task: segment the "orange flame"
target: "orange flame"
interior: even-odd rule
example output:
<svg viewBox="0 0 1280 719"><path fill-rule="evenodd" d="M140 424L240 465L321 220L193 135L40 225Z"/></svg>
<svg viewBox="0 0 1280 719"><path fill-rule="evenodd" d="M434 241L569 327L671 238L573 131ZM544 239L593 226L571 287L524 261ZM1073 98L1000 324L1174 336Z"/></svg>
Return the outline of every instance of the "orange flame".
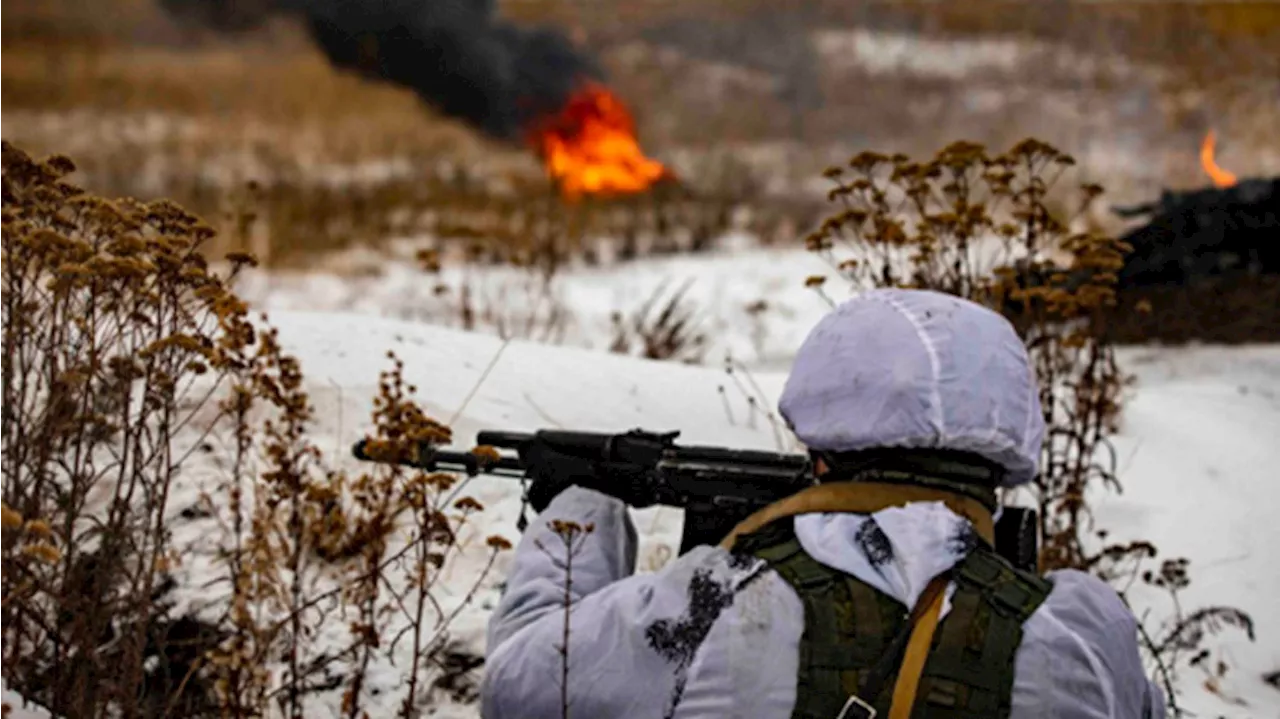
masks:
<svg viewBox="0 0 1280 719"><path fill-rule="evenodd" d="M565 196L573 199L585 194L625 194L639 192L672 175L661 163L645 156L635 136L632 117L622 102L606 88L594 83L586 83L555 115L540 122L529 134L529 141L540 154L550 175Z"/></svg>
<svg viewBox="0 0 1280 719"><path fill-rule="evenodd" d="M1216 187L1223 188L1233 186L1237 181L1236 175L1218 166L1214 160L1215 137L1214 131L1210 130L1206 135L1201 145L1200 156L1202 166L1204 170L1210 177Z"/></svg>

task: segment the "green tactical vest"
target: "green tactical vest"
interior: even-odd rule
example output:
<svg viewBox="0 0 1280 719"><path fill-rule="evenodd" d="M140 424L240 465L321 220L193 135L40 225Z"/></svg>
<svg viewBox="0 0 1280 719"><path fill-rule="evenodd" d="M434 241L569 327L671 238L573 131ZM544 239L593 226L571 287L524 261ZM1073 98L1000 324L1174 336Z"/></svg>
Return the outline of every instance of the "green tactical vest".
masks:
<svg viewBox="0 0 1280 719"><path fill-rule="evenodd" d="M804 604L804 628L800 644L799 673L793 719L836 719L852 694L876 708L877 716L887 717L898 661L884 662L903 643L908 613L902 604L848 574L821 564L804 552L794 534L792 518L786 518L738 539L733 551L762 558L795 589ZM920 681L912 719L1005 719L1010 715L1015 653L1022 638L1022 624L1047 597L1052 585L1047 580L1015 569L983 542L951 570L956 586L949 612L938 625ZM883 680L876 697L861 696L860 689L875 667Z"/></svg>

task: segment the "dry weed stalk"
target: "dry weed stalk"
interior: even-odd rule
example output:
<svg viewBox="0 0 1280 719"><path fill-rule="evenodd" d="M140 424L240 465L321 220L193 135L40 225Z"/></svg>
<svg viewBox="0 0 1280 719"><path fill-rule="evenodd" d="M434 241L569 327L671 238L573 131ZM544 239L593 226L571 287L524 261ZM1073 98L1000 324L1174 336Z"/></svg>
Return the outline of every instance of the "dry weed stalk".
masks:
<svg viewBox="0 0 1280 719"><path fill-rule="evenodd" d="M274 329L249 317L248 308L228 287L235 272L253 261L246 255L231 256L232 277L210 273L201 248L214 232L171 202L105 201L64 182L74 165L62 156L39 162L4 143L4 323L3 580L5 683L63 716L306 716L312 694L344 687L344 711L359 717L371 699L365 683L374 662L394 666L403 637L413 638L399 716L416 716L429 701L426 663L454 672L446 630L477 590L505 541L493 536L487 543L488 560L462 604L447 611L433 594L443 568L461 551L456 531L481 505L453 488L453 477L382 466L354 478L329 469L309 436L315 416L298 361L283 351ZM204 495L201 510L224 530L212 567L227 592L175 621L169 618L179 547L172 546L173 500L187 462L225 431L231 439L219 492ZM375 451L395 452L448 438L448 429L430 419L413 403L398 361L382 381L373 419ZM339 647L320 630L328 621L350 619L348 643Z"/></svg>
<svg viewBox="0 0 1280 719"><path fill-rule="evenodd" d="M409 317L470 330L486 330L504 339L527 339L545 343L560 343L569 327L570 314L558 292L555 281L564 257L549 242L542 253L507 251L473 237L460 261L461 267L447 277L442 271L442 260L438 251L433 249L420 251L417 256L418 265L435 281L429 297L421 299L416 307L408 312Z"/></svg>
<svg viewBox="0 0 1280 719"><path fill-rule="evenodd" d="M533 224L520 244L511 245L486 237L478 228L453 228L460 238L465 236L469 242L451 278L444 275L442 254L437 248L420 250L415 257L419 266L437 280L430 297L410 313L411 317L456 325L466 330L485 329L504 339L529 339L544 343L562 343L574 319L560 295L557 282L578 246L568 233L572 230L558 223ZM620 311L612 316L613 330L608 349L613 353L632 354L652 359L699 363L705 351L706 335L698 329L697 309L686 296L693 280L668 294L666 282L659 286L649 298L625 317Z"/></svg>
<svg viewBox="0 0 1280 719"><path fill-rule="evenodd" d="M626 319L619 311L612 316L614 334L609 350L621 354L636 354L647 359L673 360L691 364L700 362L705 354L707 337L697 327L697 309L685 296L694 280L690 279L663 300L667 287L665 282L657 287L652 295Z"/></svg>
<svg viewBox="0 0 1280 719"><path fill-rule="evenodd" d="M166 570L173 564L168 501L184 457L173 443L218 385L237 372L236 349L243 337L218 332L220 321L241 308L224 279L210 273L199 249L213 231L171 203L112 202L87 194L62 179L75 168L64 156L37 162L6 142L3 147L4 243L3 499L6 507L27 520L42 520L43 535L60 556L41 568L5 549L4 593L5 663L9 683L66 716L99 716L109 708L126 716L177 710L177 706L148 706L144 687L166 682L146 668L158 649L154 637L167 618L161 615ZM187 710L199 709L201 684L178 677L189 687ZM251 260L232 257L232 275Z"/></svg>
<svg viewBox="0 0 1280 719"><path fill-rule="evenodd" d="M581 552L588 537L593 533L595 528L593 523L580 524L565 520L552 520L547 524L563 546L553 549L547 547L539 541L535 542L535 546L555 562L562 564L564 569L564 581L562 587L562 630L561 643L555 647L561 659L559 681L562 719L569 719L570 714L569 685L570 663L571 615L574 603L572 572L574 560ZM563 558L558 554L563 551Z"/></svg>
<svg viewBox="0 0 1280 719"><path fill-rule="evenodd" d="M810 249L823 255L854 287L887 286L926 288L958 295L992 306L1008 316L1028 345L1041 387L1041 399L1049 429L1040 474L1035 483L1043 543L1042 561L1046 569L1088 566L1085 490L1093 481L1115 484L1110 468L1098 462L1116 425L1119 396L1125 380L1115 363L1113 349L1100 335L1105 309L1114 303L1113 286L1124 248L1101 234L1068 232L1066 224L1051 213L1045 202L1054 177L1073 160L1045 144L1027 140L1000 157L989 157L980 145L953 143L927 163L915 163L904 157L863 153L851 159L848 168L833 168L826 173L837 185L829 195L843 207L806 240ZM806 283L819 288L824 278L815 276ZM1097 196L1098 188L1086 188L1086 200ZM1069 256L1069 265L1061 268L1056 258ZM845 253L836 257L837 244Z"/></svg>
<svg viewBox="0 0 1280 719"><path fill-rule="evenodd" d="M1005 314L1025 341L1040 385L1040 397L1048 430L1032 492L1040 515L1041 569L1075 568L1092 571L1123 592L1128 589L1114 568L1125 561L1137 567L1156 554L1151 543L1105 544L1106 534L1095 532L1088 499L1095 491L1120 490L1110 438L1117 433L1122 393L1129 380L1119 369L1107 328L1115 300L1116 274L1129 248L1100 232L1071 232L1068 221L1051 211L1050 193L1063 171L1074 164L1073 158L1042 142L1027 139L1000 155L990 156L980 144L953 143L928 162L864 152L825 173L835 183L829 198L841 207L807 238L807 247L825 258L856 287L886 286L932 289L975 300ZM1163 674L1171 669L1176 658L1169 649L1185 638L1197 647L1206 634L1174 631L1174 638L1148 646L1149 656ZM1248 617L1235 609L1215 608L1206 615L1215 622L1248 628ZM1082 213L1103 191L1096 184L1079 187ZM1176 602L1174 624L1206 625L1208 619L1185 616ZM806 285L821 290L825 276L808 277ZM1171 682L1165 682L1172 708L1178 711Z"/></svg>
<svg viewBox="0 0 1280 719"><path fill-rule="evenodd" d="M273 702L286 717L304 716L308 695L341 688L341 711L354 718L369 711L370 679L375 664L396 664L403 639L409 638L409 659L397 716L418 716L431 699L423 677L428 663L442 667L440 656L448 647L448 626L479 590L498 553L510 546L498 536L487 540L488 558L461 604L447 611L432 592L450 563L462 551L457 532L471 515L484 509L474 498L460 495L450 474L406 470L396 464L380 464L355 477L322 468L321 456L305 433L312 412L295 361L281 353L272 331L266 331L259 356L270 358L251 375L253 383L232 397L271 399L272 415L259 430L244 432L247 423L237 424L237 435L265 437L265 470L249 474L257 478L250 488L233 481L229 487L232 498L251 493L248 505L240 498L229 506L234 548L225 555L232 594L233 639L214 653L224 705L232 716L254 715ZM416 451L424 443L448 442L449 429L426 416L410 397L416 390L403 381L403 364L391 354L393 369L383 373L374 402L373 435L367 439L370 456L387 459ZM349 638L340 646L312 642L326 623L346 620ZM275 678L261 671L280 655L286 664Z"/></svg>

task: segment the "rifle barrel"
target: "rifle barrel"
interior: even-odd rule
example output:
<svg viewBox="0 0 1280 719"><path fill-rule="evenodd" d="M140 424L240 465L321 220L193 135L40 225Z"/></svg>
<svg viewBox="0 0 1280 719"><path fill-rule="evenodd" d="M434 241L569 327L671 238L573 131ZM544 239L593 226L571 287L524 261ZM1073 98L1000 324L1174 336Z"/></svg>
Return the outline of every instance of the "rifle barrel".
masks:
<svg viewBox="0 0 1280 719"><path fill-rule="evenodd" d="M503 448L516 449L533 440L535 435L528 433L494 430L487 430L477 433L477 446L490 446Z"/></svg>
<svg viewBox="0 0 1280 719"><path fill-rule="evenodd" d="M472 452L457 452L437 449L425 443L419 446L417 457L400 459L397 464L430 471L458 471L465 472L470 476L482 474L523 477L526 470L518 457L501 456L497 461L488 461ZM353 447L353 454L357 460L377 462L380 461L368 455L365 441L359 441Z"/></svg>
<svg viewBox="0 0 1280 719"><path fill-rule="evenodd" d="M675 456L678 461L692 461L721 462L732 465L748 465L757 467L796 470L804 469L809 464L809 457L801 454L785 454L754 450L742 450L700 446L678 447Z"/></svg>

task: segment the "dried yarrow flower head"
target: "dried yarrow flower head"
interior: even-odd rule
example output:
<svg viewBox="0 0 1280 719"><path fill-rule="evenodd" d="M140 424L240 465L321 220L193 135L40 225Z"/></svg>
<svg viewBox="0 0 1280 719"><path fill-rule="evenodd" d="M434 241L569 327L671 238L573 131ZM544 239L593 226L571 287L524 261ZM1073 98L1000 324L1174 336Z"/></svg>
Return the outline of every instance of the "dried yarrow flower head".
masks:
<svg viewBox="0 0 1280 719"><path fill-rule="evenodd" d="M904 156L862 152L824 174L834 185L830 195L837 208L806 240L807 247L828 261L838 275L856 289L878 286L926 288L963 296L1002 311L1028 343L1041 384L1042 401L1052 430L1039 482L1046 566L1080 566L1088 560L1079 534L1085 484L1094 480L1114 483L1114 477L1095 461L1095 452L1104 446L1119 410L1119 392L1124 384L1105 337L1106 311L1115 305L1115 284L1127 247L1102 233L1069 231L1070 220L1054 210L1053 193L1063 172L1074 165L1074 159L1045 143L1030 138L995 156L980 145L963 141L951 144L926 161L916 162ZM1097 185L1083 185L1078 193L1084 206L1103 193ZM806 277L805 285L823 293L826 276Z"/></svg>

